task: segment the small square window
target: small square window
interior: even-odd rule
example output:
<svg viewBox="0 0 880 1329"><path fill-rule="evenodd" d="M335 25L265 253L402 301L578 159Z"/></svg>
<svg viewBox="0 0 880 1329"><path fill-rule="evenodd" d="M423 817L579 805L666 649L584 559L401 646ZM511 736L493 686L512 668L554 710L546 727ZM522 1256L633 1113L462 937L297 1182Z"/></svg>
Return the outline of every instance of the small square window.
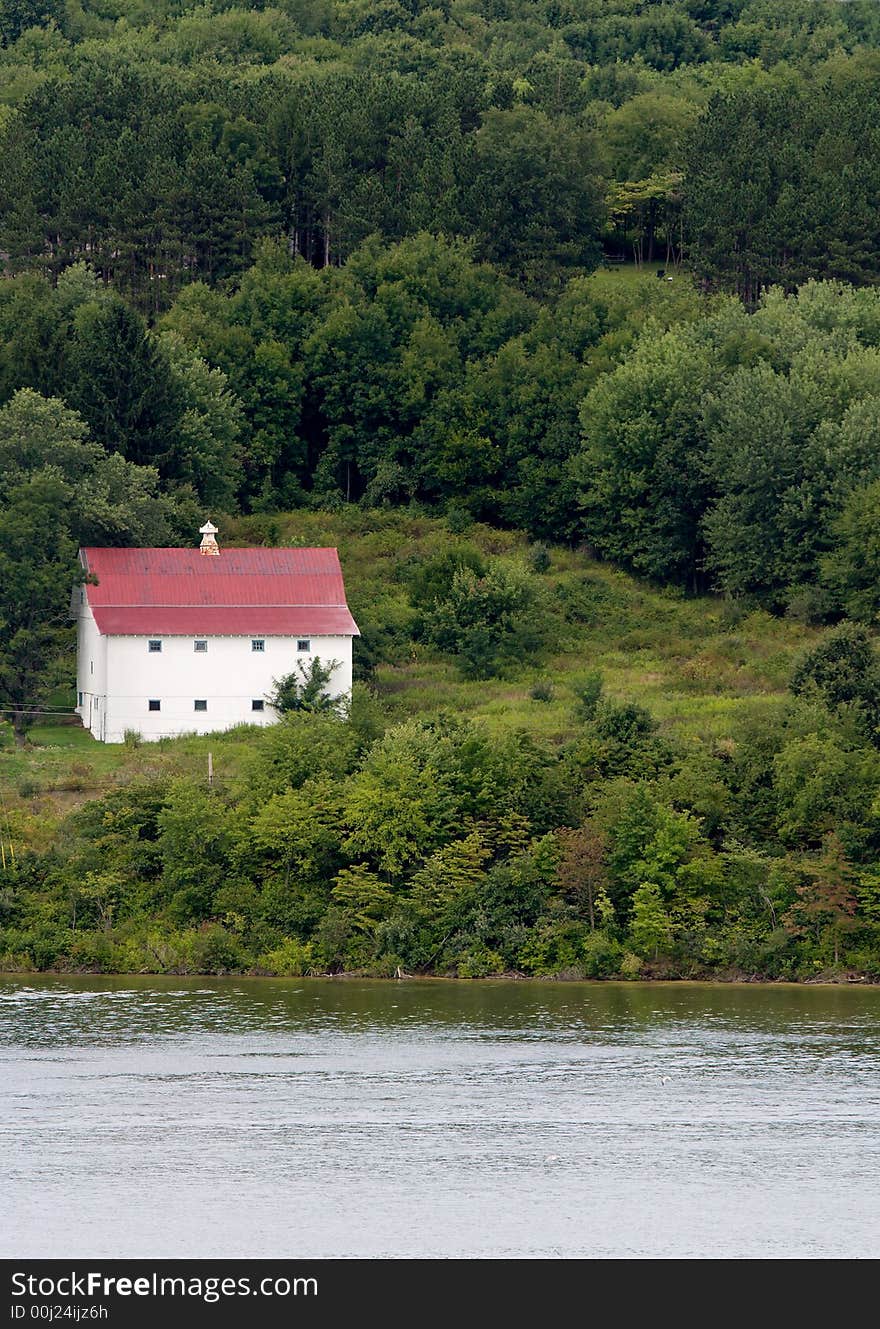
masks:
<svg viewBox="0 0 880 1329"><path fill-rule="evenodd" d="M253 699L251 704L252 706L252 711L256 712L260 712L264 711L264 703L263 699Z"/></svg>
<svg viewBox="0 0 880 1329"><path fill-rule="evenodd" d="M297 652L310 652L311 648L310 639L298 639L297 644Z"/></svg>
<svg viewBox="0 0 880 1329"><path fill-rule="evenodd" d="M197 653L206 653L208 649L208 642L204 639L196 639L194 642L194 651Z"/></svg>
<svg viewBox="0 0 880 1329"><path fill-rule="evenodd" d="M160 700L156 699L150 699L148 702L148 710L151 712L158 712L161 708Z"/></svg>
<svg viewBox="0 0 880 1329"><path fill-rule="evenodd" d="M263 652L265 645L264 639L252 639L252 651L257 652Z"/></svg>
<svg viewBox="0 0 880 1329"><path fill-rule="evenodd" d="M207 699L196 699L194 702L194 710L198 712L203 712L207 711Z"/></svg>
<svg viewBox="0 0 880 1329"><path fill-rule="evenodd" d="M148 641L148 653L160 653L162 650L162 641L153 639Z"/></svg>

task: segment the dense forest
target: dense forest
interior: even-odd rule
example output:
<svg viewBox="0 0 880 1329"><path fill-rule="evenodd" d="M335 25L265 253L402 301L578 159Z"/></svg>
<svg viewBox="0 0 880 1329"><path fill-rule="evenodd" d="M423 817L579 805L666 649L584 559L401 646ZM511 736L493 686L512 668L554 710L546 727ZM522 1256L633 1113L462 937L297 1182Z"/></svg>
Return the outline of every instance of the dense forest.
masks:
<svg viewBox="0 0 880 1329"><path fill-rule="evenodd" d="M880 537L880 8L869 0L437 0L280 0L276 5L127 0L0 0L0 705L11 722L0 730L0 966L208 971L636 975L880 976L880 671L875 656ZM317 518L344 531L352 512L390 540L387 562L355 583L359 682L350 713L340 717L311 696L270 732L228 735L234 773L217 787L136 747L96 797L30 807L36 793L17 753L47 708L62 710L71 672L67 610L79 544L188 544L207 513L244 543L306 542ZM714 731L686 733L590 664L600 632L639 652L625 600L601 593L605 566L727 625L686 686L743 701ZM742 620L804 630L782 676L762 677L769 707L755 705L729 660ZM500 732L454 706L455 681L523 689L534 709ZM394 689L413 660L450 680L410 714L400 714ZM565 695L565 713L549 733L536 717ZM434 533L394 545L409 521Z"/></svg>

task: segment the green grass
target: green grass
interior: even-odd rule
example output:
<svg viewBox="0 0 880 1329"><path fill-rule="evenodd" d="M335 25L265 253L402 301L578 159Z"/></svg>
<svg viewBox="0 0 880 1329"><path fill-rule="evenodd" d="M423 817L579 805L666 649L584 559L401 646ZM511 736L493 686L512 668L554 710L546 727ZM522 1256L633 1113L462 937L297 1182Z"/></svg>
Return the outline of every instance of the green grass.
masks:
<svg viewBox="0 0 880 1329"><path fill-rule="evenodd" d="M444 709L481 718L495 731L523 728L554 743L573 734L574 686L579 677L596 668L603 672L607 696L639 702L653 711L667 732L714 742L728 737L741 715L764 712L782 702L793 661L816 636L815 630L756 611L744 616L716 597L689 598L647 585L573 550L553 549L549 572L543 577L557 641L545 660L525 660L504 679L463 681L454 664L418 645L377 669L376 684L392 719ZM355 510L338 514L304 513L241 520L232 534L255 536L274 522L272 536L280 543L332 543L340 550L353 612L368 634L371 624L395 622L407 613L406 574L420 560L444 550L453 538L441 521L417 514ZM475 524L457 538L489 555L526 555L529 543L524 536ZM554 697L548 702L531 699L530 691L537 678L550 678Z"/></svg>
<svg viewBox="0 0 880 1329"><path fill-rule="evenodd" d="M95 746L95 741L89 732L78 725L56 724L47 723L34 727L29 734L30 742L39 746L72 749L89 749Z"/></svg>
<svg viewBox="0 0 880 1329"><path fill-rule="evenodd" d="M530 545L523 535L475 525L454 537L442 521L417 513L352 509L338 513L306 511L228 521L221 535L228 543L327 544L339 547L353 613L367 636L396 623L402 630L392 658L377 667L374 684L390 722L444 710L481 719L495 733L521 728L547 744L560 744L576 732L574 689L578 679L593 669L602 671L606 695L648 706L667 734L714 744L728 740L742 717L765 714L782 704L792 665L816 631L757 611L743 616L715 597L691 599L643 583L570 549L552 549L549 571L542 576L551 644L543 659L523 659L503 678L464 680L453 662L408 639L411 614L406 588L407 575L420 562L460 540L491 556L526 557ZM8 725L0 728L0 790L5 806L27 818L58 813L123 781L150 774L200 775L211 749L218 779L234 779L254 738L250 730L131 746L98 744L86 731L71 725L42 724L31 731L29 747L14 749ZM539 678L552 684L550 700L536 700L530 693Z"/></svg>

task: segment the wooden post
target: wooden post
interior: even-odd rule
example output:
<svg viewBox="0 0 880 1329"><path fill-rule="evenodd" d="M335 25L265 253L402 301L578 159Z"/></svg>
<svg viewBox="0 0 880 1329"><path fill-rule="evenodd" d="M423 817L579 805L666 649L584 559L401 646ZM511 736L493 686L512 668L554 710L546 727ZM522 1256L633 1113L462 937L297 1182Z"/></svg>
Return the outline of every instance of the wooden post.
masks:
<svg viewBox="0 0 880 1329"><path fill-rule="evenodd" d="M212 754L209 750L207 757L208 781L208 786L213 786L213 763Z"/></svg>

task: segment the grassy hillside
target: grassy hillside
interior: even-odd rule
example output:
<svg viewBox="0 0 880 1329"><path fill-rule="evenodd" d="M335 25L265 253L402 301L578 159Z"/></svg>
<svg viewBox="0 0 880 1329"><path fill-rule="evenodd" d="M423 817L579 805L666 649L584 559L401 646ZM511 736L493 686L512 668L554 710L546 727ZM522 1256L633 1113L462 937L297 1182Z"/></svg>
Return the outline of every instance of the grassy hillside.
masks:
<svg viewBox="0 0 880 1329"><path fill-rule="evenodd" d="M228 544L337 545L344 567L351 607L364 635L362 657L377 657L368 681L387 722L445 710L478 718L494 732L522 729L550 745L562 743L575 733L576 686L588 672L600 670L608 697L636 701L652 710L664 731L714 748L728 740L738 721L779 706L794 661L816 634L813 629L709 597L690 599L650 587L591 559L586 552L532 547L524 536L474 524L454 533L439 519L399 512L352 509L336 512L299 512L243 518L223 524L220 539ZM211 748L218 777L233 780L252 739L248 730L134 746L100 744L75 724L42 724L31 731L29 748L15 750L9 726L0 727L0 795L19 839L38 844L55 815L132 778L165 772L199 774ZM482 555L547 569L536 574L547 642L539 656L528 650L497 679L463 679L455 661L412 637L415 614L408 595L412 577L427 560L464 545ZM73 692L57 697L59 704L73 705Z"/></svg>

